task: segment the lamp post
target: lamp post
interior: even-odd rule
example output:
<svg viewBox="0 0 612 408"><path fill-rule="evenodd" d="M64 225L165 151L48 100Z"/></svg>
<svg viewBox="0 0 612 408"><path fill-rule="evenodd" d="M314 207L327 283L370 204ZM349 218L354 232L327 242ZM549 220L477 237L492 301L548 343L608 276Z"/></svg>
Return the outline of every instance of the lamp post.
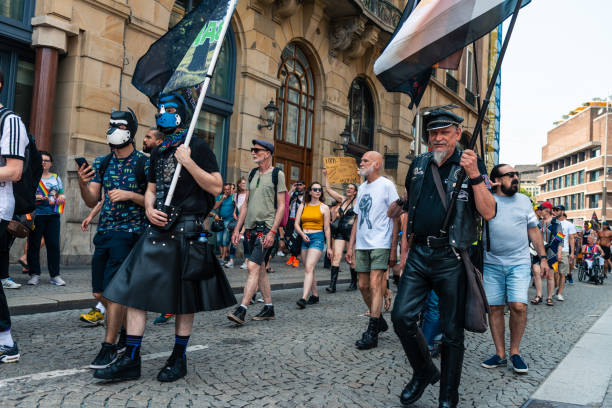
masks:
<svg viewBox="0 0 612 408"><path fill-rule="evenodd" d="M603 175L602 198L602 220L605 221L607 220L607 180L608 176L607 167L607 158L608 154L607 150L608 138L608 118L609 104L610 96L608 91L606 98L605 117L605 130L603 148L604 152L603 167Z"/></svg>
<svg viewBox="0 0 612 408"><path fill-rule="evenodd" d="M276 115L278 111L278 108L274 103L271 99L269 103L264 109L266 113L267 117L265 118L260 117L259 119L263 120L267 123L265 125L259 124L258 125L258 130L261 130L263 128L272 129L273 126L276 118Z"/></svg>
<svg viewBox="0 0 612 408"><path fill-rule="evenodd" d="M351 137L351 133L349 120L347 120L347 123L344 129L340 134L341 140L341 147L333 148L333 152L340 151L346 152Z"/></svg>

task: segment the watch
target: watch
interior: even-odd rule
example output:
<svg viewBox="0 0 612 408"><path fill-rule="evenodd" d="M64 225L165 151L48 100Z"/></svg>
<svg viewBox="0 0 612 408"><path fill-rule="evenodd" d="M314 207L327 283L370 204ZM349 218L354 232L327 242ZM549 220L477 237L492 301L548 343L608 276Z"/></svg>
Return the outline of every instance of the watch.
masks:
<svg viewBox="0 0 612 408"><path fill-rule="evenodd" d="M484 182L484 177L482 174L474 178L469 178L470 183L472 186L477 185L483 182Z"/></svg>

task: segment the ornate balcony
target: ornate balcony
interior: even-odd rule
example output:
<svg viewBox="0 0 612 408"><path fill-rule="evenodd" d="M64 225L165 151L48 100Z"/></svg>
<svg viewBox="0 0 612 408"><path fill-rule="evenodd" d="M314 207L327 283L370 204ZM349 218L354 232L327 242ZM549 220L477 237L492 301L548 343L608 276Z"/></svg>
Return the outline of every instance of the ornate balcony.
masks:
<svg viewBox="0 0 612 408"><path fill-rule="evenodd" d="M384 0L357 0L356 2L360 5L365 14L379 23L386 31L393 32L400 20L403 12L396 7L391 2Z"/></svg>

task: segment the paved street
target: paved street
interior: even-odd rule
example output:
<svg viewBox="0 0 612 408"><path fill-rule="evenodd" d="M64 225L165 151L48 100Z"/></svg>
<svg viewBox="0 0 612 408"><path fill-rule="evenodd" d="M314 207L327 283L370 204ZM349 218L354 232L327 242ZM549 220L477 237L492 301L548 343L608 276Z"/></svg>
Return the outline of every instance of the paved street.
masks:
<svg viewBox="0 0 612 408"><path fill-rule="evenodd" d="M154 379L165 358L157 354L169 351L173 341L173 325L158 327L148 324L143 345L143 355L152 358L144 362L141 380L107 385L93 380L89 371L84 369L98 350L103 334L103 328L84 327L78 320L77 310L14 317L14 334L22 351L21 363L1 366L0 384L6 390L0 397L0 405L25 407L156 406L223 406L334 407L341 406L386 407L399 406L397 396L411 374L395 334L390 331L381 336L378 349L360 352L352 345L368 324L359 292L345 292L342 284L339 292L333 296L322 292L321 303L301 311L294 306L300 292L294 289L273 292L278 319L270 322L250 322L242 327L235 327L224 317L228 310L198 314L190 345L197 350L188 353L188 377L173 384L161 384ZM487 370L480 368L479 363L494 352L489 334L479 335L467 334L460 407L518 407L525 402L586 331L612 305L611 284L600 287L578 284L567 289L566 302L556 302L555 307L529 306L529 321L523 344L523 355L530 366L529 375L518 377L509 369ZM436 407L438 386L427 389L418 407ZM252 317L259 309L259 305L249 308Z"/></svg>

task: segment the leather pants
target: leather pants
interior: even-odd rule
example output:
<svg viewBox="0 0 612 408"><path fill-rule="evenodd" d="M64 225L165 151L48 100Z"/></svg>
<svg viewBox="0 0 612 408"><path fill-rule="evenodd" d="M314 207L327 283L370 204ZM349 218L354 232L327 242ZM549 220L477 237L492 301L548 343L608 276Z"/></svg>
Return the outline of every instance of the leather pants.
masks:
<svg viewBox="0 0 612 408"><path fill-rule="evenodd" d="M419 339L424 339L418 324L419 315L423 310L429 292L433 289L439 297L440 320L443 337L442 341L445 352L441 357L441 398L450 394L455 397L459 383L464 346L464 332L463 328L465 304L465 275L463 265L450 247L435 249L422 245L414 245L410 250L404 271L401 277L392 313L394 329L400 340L417 377L427 375L426 371L432 365L430 353L414 353L415 348L419 348Z"/></svg>

